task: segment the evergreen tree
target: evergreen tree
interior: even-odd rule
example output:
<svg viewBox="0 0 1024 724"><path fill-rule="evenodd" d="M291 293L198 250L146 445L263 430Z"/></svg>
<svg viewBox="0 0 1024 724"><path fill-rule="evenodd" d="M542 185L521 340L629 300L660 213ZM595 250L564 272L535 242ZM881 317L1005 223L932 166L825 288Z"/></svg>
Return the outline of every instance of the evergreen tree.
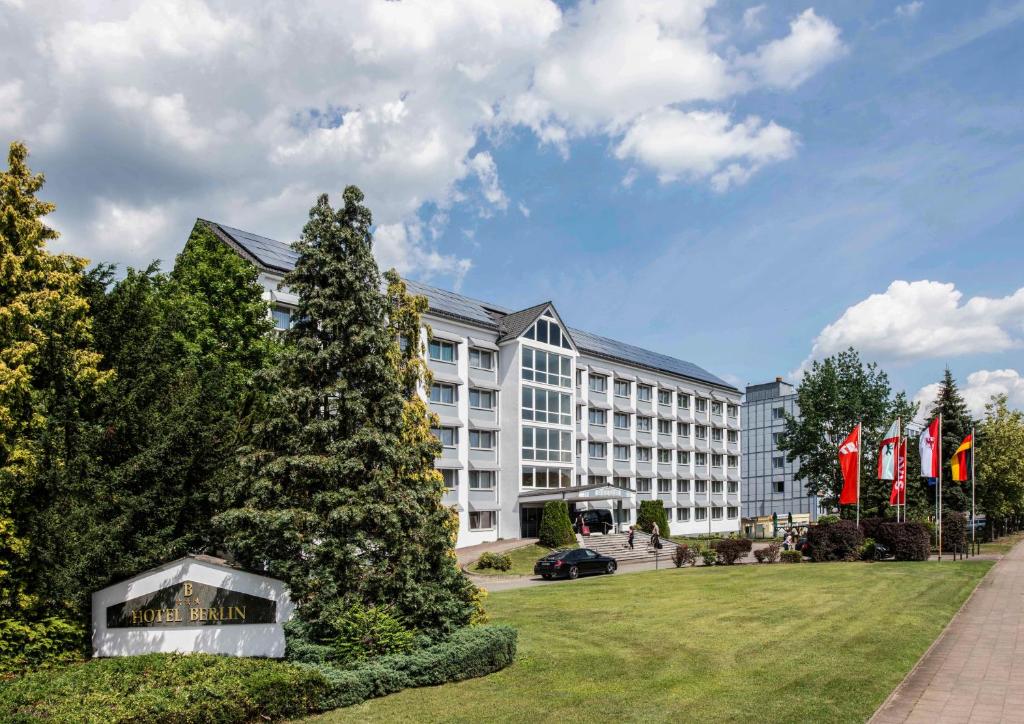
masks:
<svg viewBox="0 0 1024 724"><path fill-rule="evenodd" d="M75 500L72 489L81 472L83 441L89 437L83 409L111 375L99 369L100 356L93 347L90 311L85 294L84 259L68 255L48 253L46 243L58 237L41 219L54 210L54 205L35 198L45 179L31 173L26 163L27 149L21 143L12 143L8 154L9 168L0 175L0 547L0 618L62 615L66 602L49 595L53 569L61 566L74 551L71 536L60 536L61 524Z"/></svg>
<svg viewBox="0 0 1024 724"><path fill-rule="evenodd" d="M545 503L539 528L539 541L541 545L551 548L557 548L576 544L576 535L569 517L567 504L563 501L549 501Z"/></svg>
<svg viewBox="0 0 1024 724"><path fill-rule="evenodd" d="M952 482L951 458L963 440L971 431L974 421L950 371L946 368L936 399L929 410L928 417L929 421L942 414L942 436L943 496L943 508L960 511L968 510L970 504L969 491L965 492L962 485ZM933 495L935 489L932 485Z"/></svg>
<svg viewBox="0 0 1024 724"><path fill-rule="evenodd" d="M244 563L287 581L302 618L314 623L338 604L395 605L406 621L421 630L441 633L468 622L474 613L474 588L454 570L454 533L450 513L441 506L442 481L431 466L440 446L430 434L426 407L413 390L422 374L419 316L425 301L409 299L396 277L391 277L388 295L381 291L381 276L371 251L371 216L357 187L347 187L341 209L332 209L326 195L320 196L296 245L298 261L283 283L300 298L297 315L277 365L264 378L271 395L244 456L245 470L238 493L238 505L217 518L233 553Z"/></svg>

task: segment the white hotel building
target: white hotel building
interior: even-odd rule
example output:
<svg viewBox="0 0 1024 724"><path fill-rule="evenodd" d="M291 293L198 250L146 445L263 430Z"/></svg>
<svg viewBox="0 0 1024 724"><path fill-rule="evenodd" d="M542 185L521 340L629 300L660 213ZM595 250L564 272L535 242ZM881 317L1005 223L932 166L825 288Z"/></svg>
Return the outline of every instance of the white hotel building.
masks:
<svg viewBox="0 0 1024 724"><path fill-rule="evenodd" d="M660 500L667 509L672 535L738 531L740 523L741 391L693 364L566 326L551 301L516 311L408 280L409 292L427 297L430 309L423 317L433 333L428 346L428 364L434 379L429 395L431 409L438 414L443 453L435 462L449 486L444 500L460 513L458 547L494 540L536 536L544 502L564 499L573 510L607 508L621 529L634 521L640 500ZM285 328L298 299L279 288L283 275L293 267L297 256L288 244L201 219L226 244L257 267L278 328Z"/></svg>

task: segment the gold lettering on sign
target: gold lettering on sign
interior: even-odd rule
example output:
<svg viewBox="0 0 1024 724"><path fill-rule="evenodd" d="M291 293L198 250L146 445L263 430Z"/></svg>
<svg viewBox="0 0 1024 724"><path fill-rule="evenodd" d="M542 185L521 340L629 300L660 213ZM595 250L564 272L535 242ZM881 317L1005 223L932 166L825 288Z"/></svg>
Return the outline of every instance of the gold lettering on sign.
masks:
<svg viewBox="0 0 1024 724"><path fill-rule="evenodd" d="M184 583L183 595L187 597L192 595L193 586L191 582Z"/></svg>
<svg viewBox="0 0 1024 724"><path fill-rule="evenodd" d="M233 607L234 611L239 619L245 620L246 616L245 611L245 607L244 606L240 607Z"/></svg>
<svg viewBox="0 0 1024 724"><path fill-rule="evenodd" d="M200 613L200 609L194 607L190 609L190 621L197 621L201 619L199 617Z"/></svg>

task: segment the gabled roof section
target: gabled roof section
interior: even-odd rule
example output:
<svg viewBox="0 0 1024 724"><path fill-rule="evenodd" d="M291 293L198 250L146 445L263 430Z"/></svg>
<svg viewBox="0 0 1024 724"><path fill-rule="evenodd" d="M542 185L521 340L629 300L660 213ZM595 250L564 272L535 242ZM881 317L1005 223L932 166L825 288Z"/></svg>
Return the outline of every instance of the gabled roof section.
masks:
<svg viewBox="0 0 1024 724"><path fill-rule="evenodd" d="M298 253L293 250L290 245L276 240L215 222L199 219L198 221L205 223L230 244L237 247L264 269L285 273L293 269L298 258Z"/></svg>
<svg viewBox="0 0 1024 724"><path fill-rule="evenodd" d="M534 306L508 314L500 319L498 324L500 333L497 340L499 344L510 339L517 338L531 326L552 303L545 302Z"/></svg>

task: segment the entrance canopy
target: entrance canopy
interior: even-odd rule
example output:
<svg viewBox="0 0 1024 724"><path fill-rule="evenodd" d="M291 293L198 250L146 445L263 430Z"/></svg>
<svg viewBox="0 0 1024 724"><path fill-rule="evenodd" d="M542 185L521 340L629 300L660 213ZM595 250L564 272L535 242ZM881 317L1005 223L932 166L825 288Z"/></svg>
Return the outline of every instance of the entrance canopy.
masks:
<svg viewBox="0 0 1024 724"><path fill-rule="evenodd" d="M520 504L536 503L541 504L549 501L562 500L568 503L587 503L601 501L621 501L625 508L633 507L634 491L617 486L605 484L598 484L563 488L529 491L520 493L519 498Z"/></svg>

